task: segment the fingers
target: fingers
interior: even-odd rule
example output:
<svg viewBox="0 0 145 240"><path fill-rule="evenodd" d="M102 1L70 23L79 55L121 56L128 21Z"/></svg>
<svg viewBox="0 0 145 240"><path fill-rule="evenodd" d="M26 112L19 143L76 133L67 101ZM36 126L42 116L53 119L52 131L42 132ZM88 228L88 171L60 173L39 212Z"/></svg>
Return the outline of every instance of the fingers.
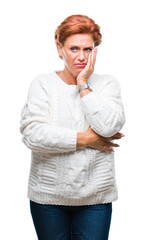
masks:
<svg viewBox="0 0 145 240"><path fill-rule="evenodd" d="M120 137L124 137L126 136L122 133L118 133L122 136Z"/></svg>
<svg viewBox="0 0 145 240"><path fill-rule="evenodd" d="M101 150L108 152L114 152L114 149L109 146L108 147L106 146L102 146L102 149ZM120 147L118 146L120 145L116 144L111 147Z"/></svg>
<svg viewBox="0 0 145 240"><path fill-rule="evenodd" d="M114 152L114 149L112 148L103 147L101 150L106 152L109 153Z"/></svg>
<svg viewBox="0 0 145 240"><path fill-rule="evenodd" d="M119 132L117 133L113 136L109 138L104 137L99 135L93 131L89 125L89 128L87 129L88 133L90 132L92 139L95 138L94 139L94 143L93 140L92 141L89 146L90 147L95 148L93 149L98 149L102 151L108 152L109 153L114 152L114 147L119 147L121 146L115 143L111 142L111 140L115 139L119 139L124 136L123 134ZM94 134L91 133L93 132ZM96 137L97 134L97 139Z"/></svg>
<svg viewBox="0 0 145 240"><path fill-rule="evenodd" d="M111 142L107 142L106 141L105 146L112 147L119 147L119 145Z"/></svg>
<svg viewBox="0 0 145 240"><path fill-rule="evenodd" d="M108 138L109 141L115 139L120 139L125 136L125 135L119 132L117 133L113 136L105 139L107 140Z"/></svg>
<svg viewBox="0 0 145 240"><path fill-rule="evenodd" d="M95 63L96 61L97 47L95 47L89 55L88 62L88 68L94 68Z"/></svg>
<svg viewBox="0 0 145 240"><path fill-rule="evenodd" d="M119 145L111 142L106 141L104 142L103 140L101 147L100 145L100 150L102 150L108 152L114 152L114 149L111 147L119 147Z"/></svg>
<svg viewBox="0 0 145 240"><path fill-rule="evenodd" d="M88 62L87 66L89 70L92 66L92 53L89 54Z"/></svg>
<svg viewBox="0 0 145 240"><path fill-rule="evenodd" d="M100 151L104 151L109 153L114 152L114 149L109 147L103 146L99 146L95 147L93 146L89 146L94 149L99 149Z"/></svg>
<svg viewBox="0 0 145 240"><path fill-rule="evenodd" d="M92 52L92 65L94 66L96 61L97 49L97 47L95 47Z"/></svg>

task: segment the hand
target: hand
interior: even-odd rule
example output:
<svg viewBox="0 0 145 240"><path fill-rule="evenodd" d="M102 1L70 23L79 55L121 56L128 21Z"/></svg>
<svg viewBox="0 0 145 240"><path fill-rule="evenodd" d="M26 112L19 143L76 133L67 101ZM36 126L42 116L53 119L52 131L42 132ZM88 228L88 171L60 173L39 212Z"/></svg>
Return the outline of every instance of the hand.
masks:
<svg viewBox="0 0 145 240"><path fill-rule="evenodd" d="M119 132L117 133L113 136L109 138L103 137L94 132L91 128L90 126L85 133L86 133L87 141L87 146L92 148L97 149L108 152L109 153L114 152L114 149L111 147L119 147L119 145L111 142L111 140L118 139L119 139L124 136L123 134Z"/></svg>
<svg viewBox="0 0 145 240"><path fill-rule="evenodd" d="M79 87L87 82L89 78L92 74L94 70L95 60L96 62L97 47L95 47L89 55L88 62L84 69L78 74L77 79L77 84Z"/></svg>

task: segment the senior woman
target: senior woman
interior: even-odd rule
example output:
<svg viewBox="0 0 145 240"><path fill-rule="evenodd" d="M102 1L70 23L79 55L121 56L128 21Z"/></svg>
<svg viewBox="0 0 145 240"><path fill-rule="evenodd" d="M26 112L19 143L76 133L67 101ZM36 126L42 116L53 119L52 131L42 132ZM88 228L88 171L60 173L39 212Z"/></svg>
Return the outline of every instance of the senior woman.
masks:
<svg viewBox="0 0 145 240"><path fill-rule="evenodd" d="M94 73L94 67L96 59L97 47L101 42L101 38L100 27L90 18L84 15L71 15L64 20L57 28L55 34L55 39L59 57L64 61L64 70L56 70L48 74L39 74L33 80L30 87L26 103L22 109L20 127L20 131L23 135L22 140L31 151L31 168L29 178L28 191L28 195L32 217L36 231L39 240L108 240L112 212L112 202L118 199L118 193L115 174L114 159L114 147L120 146L114 143L114 139L119 139L124 135L119 132L122 128L125 122L124 111L121 98L120 87L118 80L111 75Z"/></svg>

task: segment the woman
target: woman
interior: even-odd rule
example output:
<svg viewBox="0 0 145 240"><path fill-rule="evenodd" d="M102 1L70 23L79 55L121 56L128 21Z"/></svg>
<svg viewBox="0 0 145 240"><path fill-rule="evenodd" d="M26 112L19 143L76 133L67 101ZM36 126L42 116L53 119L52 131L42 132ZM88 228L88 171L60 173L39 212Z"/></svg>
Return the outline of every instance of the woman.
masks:
<svg viewBox="0 0 145 240"><path fill-rule="evenodd" d="M31 84L26 104L22 109L20 130L23 135L22 139L26 146L32 150L31 160L31 167L29 179L28 195L32 217L37 234L39 240L67 240L71 239L76 240L108 240L112 211L112 202L118 198L114 164L114 147L118 147L118 144L113 143L113 140L118 139L125 135L119 132L125 123L124 111L121 98L119 82L112 76L105 74L101 75L94 73L94 68L96 57L97 47L101 42L101 38L100 27L91 19L84 15L72 15L65 19L56 30L55 35L56 46L60 57L64 63L64 69L61 71L54 71L49 74L40 74L34 78Z"/></svg>

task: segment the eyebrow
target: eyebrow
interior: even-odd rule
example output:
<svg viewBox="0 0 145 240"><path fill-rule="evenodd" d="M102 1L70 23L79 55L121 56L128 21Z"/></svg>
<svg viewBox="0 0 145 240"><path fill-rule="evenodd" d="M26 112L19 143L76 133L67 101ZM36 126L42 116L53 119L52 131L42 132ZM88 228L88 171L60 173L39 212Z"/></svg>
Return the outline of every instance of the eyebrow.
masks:
<svg viewBox="0 0 145 240"><path fill-rule="evenodd" d="M81 48L79 46L75 45L70 45L70 47L72 47ZM89 47L84 47L84 49L89 48L93 48L93 46L87 46Z"/></svg>

